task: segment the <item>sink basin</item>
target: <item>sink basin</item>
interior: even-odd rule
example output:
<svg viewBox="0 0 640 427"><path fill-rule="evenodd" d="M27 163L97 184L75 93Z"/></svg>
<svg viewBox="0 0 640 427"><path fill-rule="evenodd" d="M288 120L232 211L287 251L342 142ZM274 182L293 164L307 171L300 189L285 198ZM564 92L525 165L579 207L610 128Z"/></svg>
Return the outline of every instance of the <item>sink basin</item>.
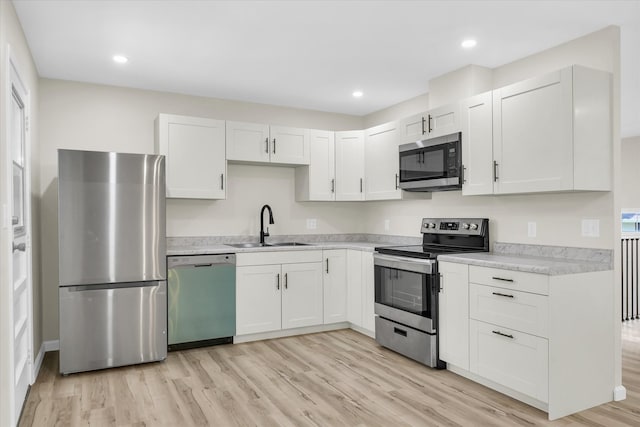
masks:
<svg viewBox="0 0 640 427"><path fill-rule="evenodd" d="M252 242L254 243L233 243L227 244L225 245L230 246L238 248L253 248L270 246L271 245Z"/></svg>
<svg viewBox="0 0 640 427"><path fill-rule="evenodd" d="M269 246L275 246L273 247L280 246L309 246L312 244L297 242L281 242L277 243L270 243L266 245Z"/></svg>

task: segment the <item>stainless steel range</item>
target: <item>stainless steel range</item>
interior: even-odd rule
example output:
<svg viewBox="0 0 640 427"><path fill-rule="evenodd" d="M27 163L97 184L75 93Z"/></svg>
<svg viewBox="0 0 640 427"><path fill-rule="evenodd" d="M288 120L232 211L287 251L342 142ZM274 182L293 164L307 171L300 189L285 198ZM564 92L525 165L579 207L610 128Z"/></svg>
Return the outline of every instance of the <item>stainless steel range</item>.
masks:
<svg viewBox="0 0 640 427"><path fill-rule="evenodd" d="M422 220L421 232L423 237L423 245L378 247L374 256L375 278L375 286L376 342L386 347L429 366L439 368L447 366L439 359L438 344L438 295L440 287L440 277L438 271L437 256L444 253L485 252L489 250L489 219L475 218L440 219L426 218Z"/></svg>

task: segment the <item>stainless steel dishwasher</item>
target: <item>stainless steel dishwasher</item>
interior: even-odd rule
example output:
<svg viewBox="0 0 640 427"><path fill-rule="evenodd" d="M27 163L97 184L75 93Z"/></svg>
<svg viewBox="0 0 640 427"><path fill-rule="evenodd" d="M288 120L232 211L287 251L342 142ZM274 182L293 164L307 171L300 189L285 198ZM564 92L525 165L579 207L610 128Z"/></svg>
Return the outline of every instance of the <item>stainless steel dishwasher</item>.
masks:
<svg viewBox="0 0 640 427"><path fill-rule="evenodd" d="M220 254L215 255L171 256L167 260L168 274L168 350L174 350L199 347L233 342L236 325L236 299L235 286L236 272L235 267L236 259L235 254Z"/></svg>

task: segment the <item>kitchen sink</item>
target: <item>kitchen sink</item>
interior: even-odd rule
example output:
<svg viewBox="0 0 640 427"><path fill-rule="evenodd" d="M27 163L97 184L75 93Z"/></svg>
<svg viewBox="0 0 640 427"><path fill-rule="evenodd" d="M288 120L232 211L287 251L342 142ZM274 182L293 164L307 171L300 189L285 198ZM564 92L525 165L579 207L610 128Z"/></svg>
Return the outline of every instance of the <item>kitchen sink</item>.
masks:
<svg viewBox="0 0 640 427"><path fill-rule="evenodd" d="M271 246L268 244L264 244L253 242L251 243L230 243L225 245L230 246L238 248L253 248Z"/></svg>
<svg viewBox="0 0 640 427"><path fill-rule="evenodd" d="M309 246L312 244L297 242L279 242L277 243L270 243L266 245L269 246L280 247L283 246Z"/></svg>

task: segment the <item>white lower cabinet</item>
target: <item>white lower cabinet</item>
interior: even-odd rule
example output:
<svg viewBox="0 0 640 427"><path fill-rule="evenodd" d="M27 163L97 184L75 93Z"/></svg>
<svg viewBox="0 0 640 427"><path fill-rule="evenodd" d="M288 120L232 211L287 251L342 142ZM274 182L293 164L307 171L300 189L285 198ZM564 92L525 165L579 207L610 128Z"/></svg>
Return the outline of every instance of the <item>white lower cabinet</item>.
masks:
<svg viewBox="0 0 640 427"><path fill-rule="evenodd" d="M348 293L347 320L356 327L361 328L367 331L372 335L375 331L375 319L374 306L375 302L374 275L373 253L354 250L347 250L347 291Z"/></svg>
<svg viewBox="0 0 640 427"><path fill-rule="evenodd" d="M328 324L347 321L347 254L345 249L323 250L323 278L324 308L323 323Z"/></svg>
<svg viewBox="0 0 640 427"><path fill-rule="evenodd" d="M252 334L323 324L322 251L309 251L283 252L241 253L236 255L236 335Z"/></svg>
<svg viewBox="0 0 640 427"><path fill-rule="evenodd" d="M553 420L612 400L615 383L613 370L608 369L614 362L613 347L601 344L609 342L614 333L613 319L610 314L613 303L613 272L606 271L559 275L549 275L439 261L439 269L442 276L441 291L439 295L439 331L440 357L447 362L449 369L548 412L549 419Z"/></svg>
<svg viewBox="0 0 640 427"><path fill-rule="evenodd" d="M531 335L503 327L477 321L472 319L469 326L470 334L470 371L490 380L532 397L542 402L548 402L548 343L547 339Z"/></svg>

